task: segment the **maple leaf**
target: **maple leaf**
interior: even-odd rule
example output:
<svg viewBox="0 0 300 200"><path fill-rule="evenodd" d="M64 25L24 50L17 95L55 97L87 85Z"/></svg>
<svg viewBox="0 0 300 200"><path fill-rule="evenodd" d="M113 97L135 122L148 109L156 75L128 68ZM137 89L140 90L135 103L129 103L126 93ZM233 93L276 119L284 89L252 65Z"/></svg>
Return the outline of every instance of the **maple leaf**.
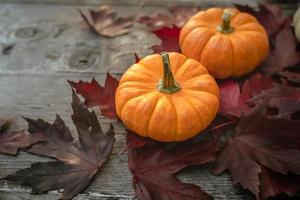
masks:
<svg viewBox="0 0 300 200"><path fill-rule="evenodd" d="M267 104L269 107L276 108L278 109L279 115L280 117L284 117L293 113L300 111L300 89L298 88L286 86L284 85L276 84L273 88L263 91L252 100L254 101L262 99L266 99Z"/></svg>
<svg viewBox="0 0 300 200"><path fill-rule="evenodd" d="M252 109L248 106L247 102L253 97L258 94L263 90L268 89L272 87L272 80L269 78L263 77L263 76L259 74L255 74L247 80L245 82L243 85L242 91L237 83L231 80L225 82L220 85L221 103L219 112L223 115L230 116L239 117L243 114L245 114L249 113Z"/></svg>
<svg viewBox="0 0 300 200"><path fill-rule="evenodd" d="M8 154L13 155L17 154L17 153L20 148L29 147L33 144L39 142L40 140L36 138L32 138L28 135L23 132L25 131L9 131L9 129L11 125L11 119L5 118L1 119L0 120L0 154Z"/></svg>
<svg viewBox="0 0 300 200"><path fill-rule="evenodd" d="M278 73L287 67L290 67L295 65L299 63L300 61L300 56L298 52L296 52L297 41L291 29L285 29L278 33L278 34L275 39L275 48L270 50L269 54L264 62L264 66L262 69L263 73L269 75L273 75Z"/></svg>
<svg viewBox="0 0 300 200"><path fill-rule="evenodd" d="M77 82L69 81L70 85L75 89L77 93L81 95L85 98L85 102L84 102L88 107L99 106L100 109L102 114L112 119L116 119L117 117L116 111L115 108L115 93L118 86L119 82L108 73L107 74L105 82L105 86L103 87L93 78L91 82L87 82L81 81Z"/></svg>
<svg viewBox="0 0 300 200"><path fill-rule="evenodd" d="M174 26L181 27L185 24L188 19L199 11L199 7L188 7L176 6L172 6L169 10L171 14L172 15L168 15L160 13L155 13L147 16L143 16L138 19L138 22L142 23L154 30L160 29L166 27L171 28Z"/></svg>
<svg viewBox="0 0 300 200"><path fill-rule="evenodd" d="M286 20L288 20L288 18L284 16L281 9L279 5L273 4L258 4L259 6L259 11L254 10L252 7L238 4L234 4L236 8L240 10L242 12L246 12L256 17L258 21L262 24L266 30L269 36L273 37L274 36L280 31L283 26L285 26Z"/></svg>
<svg viewBox="0 0 300 200"><path fill-rule="evenodd" d="M145 145L141 148L132 148L128 150L129 167L133 175L133 184L138 199L145 200L157 200L162 199L171 200L183 200L181 199L190 200L198 199L205 200L213 198L201 190L201 188L195 185L180 182L175 176L175 174L185 167L192 165L201 165L213 161L215 158L215 154L218 149L218 144L206 140L199 143L194 143L190 141L184 143L170 144L170 145L159 143L152 145ZM130 141L130 138L126 139Z"/></svg>
<svg viewBox="0 0 300 200"><path fill-rule="evenodd" d="M152 51L153 49L154 53L159 53L164 51L171 52L180 52L179 41L180 28L174 26L171 28L165 27L161 29L153 31L154 34L162 40L162 41L161 45L158 45L152 46Z"/></svg>
<svg viewBox="0 0 300 200"><path fill-rule="evenodd" d="M74 140L68 128L58 114L53 124L48 123L40 119L36 120L26 119L29 124L29 131L32 137L37 138L42 138L43 141L34 145L28 152L35 154L54 158L59 161L40 163L33 163L30 168L19 170L14 174L6 176L4 179L23 183L32 187L32 194L43 193L50 190L64 188L62 199L70 199L87 187L93 177L106 160L110 153L114 142L114 131L112 125L106 134L103 133L96 116L95 112L90 112L80 101L76 94L73 91L73 100L72 104L73 112L72 119L78 132L79 141Z"/></svg>
<svg viewBox="0 0 300 200"><path fill-rule="evenodd" d="M234 183L240 183L243 187L249 189L259 200L259 190L260 180L258 175L261 173L261 165L265 166L276 172L283 174L290 172L300 175L300 151L298 150L300 139L300 135L298 132L300 125L299 121L293 121L280 118L268 118L264 116L260 110L259 110L241 118L235 129L234 136L227 140L226 145L217 158L214 173L218 175L227 169L231 174Z"/></svg>
<svg viewBox="0 0 300 200"><path fill-rule="evenodd" d="M113 37L125 34L129 32L129 29L132 25L133 18L132 17L120 18L116 16L116 12L110 7L106 5L102 5L96 10L89 10L90 16L85 15L80 9L79 12L80 14L84 20L93 31L100 36Z"/></svg>
<svg viewBox="0 0 300 200"><path fill-rule="evenodd" d="M296 72L288 71L283 71L279 72L279 75L284 78L285 78L289 81L293 82L294 83L298 83L299 85L300 81L300 73Z"/></svg>
<svg viewBox="0 0 300 200"><path fill-rule="evenodd" d="M295 174L289 173L288 175L284 175L271 170L266 167L262 167L262 171L260 175L261 177L261 195L262 199L267 199L271 197L274 197L280 194L285 193L291 196L295 195L299 190L300 192L300 176Z"/></svg>

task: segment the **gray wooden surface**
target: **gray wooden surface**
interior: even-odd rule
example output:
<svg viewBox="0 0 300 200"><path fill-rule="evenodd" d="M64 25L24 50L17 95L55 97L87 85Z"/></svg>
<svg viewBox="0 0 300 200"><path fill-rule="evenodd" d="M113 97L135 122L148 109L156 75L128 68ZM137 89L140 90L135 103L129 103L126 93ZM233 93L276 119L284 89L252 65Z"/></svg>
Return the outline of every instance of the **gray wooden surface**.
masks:
<svg viewBox="0 0 300 200"><path fill-rule="evenodd" d="M52 121L58 112L75 133L75 129L70 120L71 109L70 105L71 93L67 80L90 80L94 76L99 82L103 84L106 72L111 72L117 79L134 61L133 53L137 52L141 57L151 53L149 46L161 43L148 29L136 23L132 28L130 34L110 39L99 37L90 32L78 14L77 9L101 3L109 3L114 5L120 15L140 15L159 10L166 13L166 9L160 6L167 2L194 5L228 4L229 1L218 0L215 4L208 0L203 2L196 0L153 0L149 1L131 0L44 0L0 0L0 116L10 115L15 116L17 128L26 128L26 123L21 119L20 115ZM114 148L112 155L101 171L96 176L89 188L75 198L80 200L91 199L135 199L131 181L131 174L128 169L126 153L119 155L124 146L125 141L124 132L124 127L119 123L100 116L99 118L102 126L108 128L108 123L113 123L117 133ZM210 173L210 167L194 167L185 170L179 174L179 178L186 182L194 183L201 186L203 190L213 196L217 200L226 199L252 199L253 197L238 186L233 186L229 175L225 173L217 178ZM54 191L41 195L30 195L30 188L6 181L0 181L0 200L58 199L61 191ZM48 161L48 159L21 152L18 156L12 156L0 155L0 177L3 177L22 168L29 167L30 163ZM295 4L284 4L283 6L289 14L295 9ZM78 64L80 59L84 59L84 55L89 55L88 65Z"/></svg>

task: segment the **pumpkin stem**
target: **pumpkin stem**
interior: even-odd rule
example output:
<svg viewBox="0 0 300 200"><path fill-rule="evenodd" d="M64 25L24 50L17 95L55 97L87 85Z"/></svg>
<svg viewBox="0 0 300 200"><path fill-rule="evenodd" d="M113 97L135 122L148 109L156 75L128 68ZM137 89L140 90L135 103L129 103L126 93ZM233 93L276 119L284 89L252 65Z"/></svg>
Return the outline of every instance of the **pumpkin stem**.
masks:
<svg viewBox="0 0 300 200"><path fill-rule="evenodd" d="M180 90L181 89L174 79L170 66L169 56L167 52L162 52L161 54L163 61L163 79L160 79L157 86L159 91L165 93L171 94L176 92Z"/></svg>
<svg viewBox="0 0 300 200"><path fill-rule="evenodd" d="M225 10L222 17L222 23L217 27L217 31L221 33L228 34L233 32L234 31L234 27L232 27L230 23L231 19L232 13L229 13L231 12Z"/></svg>

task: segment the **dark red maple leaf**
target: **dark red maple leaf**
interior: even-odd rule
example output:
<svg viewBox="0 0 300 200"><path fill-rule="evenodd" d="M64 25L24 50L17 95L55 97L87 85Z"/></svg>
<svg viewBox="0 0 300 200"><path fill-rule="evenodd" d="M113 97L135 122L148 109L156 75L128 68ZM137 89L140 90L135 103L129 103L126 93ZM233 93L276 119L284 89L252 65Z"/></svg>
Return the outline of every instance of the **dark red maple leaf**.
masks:
<svg viewBox="0 0 300 200"><path fill-rule="evenodd" d="M199 187L192 184L183 183L176 179L175 174L185 167L192 165L201 165L213 161L215 158L215 154L218 149L216 143L209 141L203 141L199 143L194 143L191 141L187 141L189 142L166 145L168 144L157 143L153 145L145 145L141 148L132 148L128 150L129 167L133 175L133 184L138 199L145 200L158 200L162 199L169 200L183 200L181 199L190 200L199 199L203 200L212 199L212 197L202 191Z"/></svg>
<svg viewBox="0 0 300 200"><path fill-rule="evenodd" d="M153 49L154 53L160 53L164 51L171 52L180 52L179 42L179 38L180 28L174 26L171 28L165 27L161 29L153 31L153 33L157 36L162 40L161 45L158 45L152 46L152 51Z"/></svg>
<svg viewBox="0 0 300 200"><path fill-rule="evenodd" d="M280 118L268 118L264 116L260 109L256 112L253 112L247 116L242 117L236 127L233 137L228 139L224 148L218 156L216 162L216 166L214 170L214 174L220 174L225 170L229 170L234 183L240 183L243 187L249 189L259 200L259 190L260 182L259 175L261 172L261 165L265 166L276 172L283 174L290 172L300 175L300 152L298 149L300 142L300 135L298 132L300 125L299 121L293 121Z"/></svg>
<svg viewBox="0 0 300 200"><path fill-rule="evenodd" d="M243 85L242 91L239 86L236 82L235 82L231 80L221 84L220 86L221 100L220 113L223 115L230 116L239 117L243 114L247 114L248 113L252 110L247 103L250 99L259 93L263 90L268 89L272 87L272 80L269 78L263 77L263 76L259 74L255 74L247 80L245 82Z"/></svg>
<svg viewBox="0 0 300 200"><path fill-rule="evenodd" d="M259 4L259 11L254 10L252 7L238 4L234 4L236 8L243 12L246 12L256 17L258 21L262 24L268 33L271 37L275 36L281 29L285 24L288 19L286 16L284 16L282 11L279 5L273 4Z"/></svg>
<svg viewBox="0 0 300 200"><path fill-rule="evenodd" d="M0 154L8 154L13 155L17 154L17 153L20 148L29 147L33 144L38 142L41 141L37 138L33 138L31 137L22 130L23 131L9 131L9 129L11 125L11 119L7 118L2 118L4 119L0 119Z"/></svg>
<svg viewBox="0 0 300 200"><path fill-rule="evenodd" d="M295 83L300 84L300 73L298 72L286 71L283 71L279 72L279 75L289 81L293 83Z"/></svg>
<svg viewBox="0 0 300 200"><path fill-rule="evenodd" d="M97 34L101 36L112 37L113 37L125 34L129 32L129 28L131 27L133 19L132 17L122 18L117 17L116 14L115 10L114 10L110 7L106 5L103 5L99 7L98 6L97 10L89 10L89 12L90 16L86 15L80 10L79 11L79 12L81 16L91 29Z"/></svg>
<svg viewBox="0 0 300 200"><path fill-rule="evenodd" d="M23 169L18 171L14 174L8 176L3 179L19 182L32 187L32 193L35 194L62 188L64 189L62 199L70 199L87 187L93 177L101 167L111 152L114 141L114 131L112 125L106 134L103 133L96 116L95 112L90 112L80 101L74 92L72 105L73 111L72 119L78 131L79 141L74 140L68 128L58 114L53 124L48 123L40 119L36 120L30 119L26 119L29 124L29 130L31 137L42 139L42 142L36 144L29 149L28 152L39 155L54 158L58 160L53 162L40 163L40 162L32 164L30 168Z"/></svg>
<svg viewBox="0 0 300 200"><path fill-rule="evenodd" d="M147 144L153 144L157 142L155 142L149 138L142 137L133 132L129 131L131 130L126 130L127 134L126 135L126 149L128 150L134 148L140 148L146 145Z"/></svg>
<svg viewBox="0 0 300 200"><path fill-rule="evenodd" d="M115 108L115 93L119 83L117 79L113 78L108 72L106 78L105 82L105 86L103 88L94 78L90 83L88 82L81 81L77 82L69 81L70 85L75 89L77 93L81 95L85 98L85 102L84 102L88 107L99 106L101 113L102 114L112 119L116 119L117 117L116 111Z"/></svg>
<svg viewBox="0 0 300 200"><path fill-rule="evenodd" d="M263 91L253 99L253 101L262 99L266 99L266 102L269 107L276 108L278 109L278 113L280 117L283 117L290 116L290 114L300 111L300 89L298 88L286 86L284 85L276 84L273 88L266 90Z"/></svg>
<svg viewBox="0 0 300 200"><path fill-rule="evenodd" d="M283 70L288 67L294 66L300 62L300 55L296 50L297 42L295 37L291 29L286 29L279 32L275 39L275 48L270 50L269 54L265 61L264 62L264 66L262 69L263 73L267 75L272 75L280 73Z"/></svg>
<svg viewBox="0 0 300 200"><path fill-rule="evenodd" d="M296 193L300 191L300 177L299 175L290 173L286 175L281 174L277 172L271 170L266 167L262 167L262 171L260 175L261 177L261 198L263 199L267 199L271 197L274 197L280 194L285 193L291 196L295 195Z"/></svg>

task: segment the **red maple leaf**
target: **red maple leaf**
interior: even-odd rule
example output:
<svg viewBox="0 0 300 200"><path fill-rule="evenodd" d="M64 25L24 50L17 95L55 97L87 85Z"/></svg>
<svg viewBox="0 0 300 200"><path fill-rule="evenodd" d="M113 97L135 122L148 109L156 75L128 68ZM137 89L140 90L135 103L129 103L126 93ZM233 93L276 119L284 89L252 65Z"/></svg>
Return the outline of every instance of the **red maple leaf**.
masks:
<svg viewBox="0 0 300 200"><path fill-rule="evenodd" d="M108 73L107 74L105 82L105 86L103 88L94 78L90 83L79 80L81 81L77 82L69 81L70 85L75 89L77 93L81 95L85 98L85 102L84 102L88 107L99 106L100 109L102 114L112 119L116 119L117 117L116 111L115 108L115 93L118 86L119 82Z"/></svg>
<svg viewBox="0 0 300 200"><path fill-rule="evenodd" d="M129 167L133 175L133 184L138 199L145 200L158 200L162 199L183 200L181 199L190 200L198 199L205 200L211 199L213 198L201 190L199 186L180 182L175 176L175 174L185 167L192 165L201 165L213 161L215 158L215 154L218 149L216 143L208 141L203 141L199 143L193 143L192 140L184 143L170 144L157 143L153 145L146 145L141 148L131 148L128 153ZM130 138L126 139L130 141Z"/></svg>
<svg viewBox="0 0 300 200"><path fill-rule="evenodd" d="M39 142L40 140L41 139L31 137L23 131L9 131L11 124L11 119L5 118L1 119L0 120L0 154L8 154L13 155L17 154L17 153L20 148L29 147L33 144Z"/></svg>
<svg viewBox="0 0 300 200"><path fill-rule="evenodd" d="M154 53L159 53L164 51L171 52L180 52L179 41L180 28L174 26L171 28L165 27L161 29L153 31L154 34L159 37L162 41L161 45L158 45L152 46L152 51L153 49Z"/></svg>
<svg viewBox="0 0 300 200"><path fill-rule="evenodd" d="M262 172L261 165L265 166L276 172L283 174L290 172L300 175L300 152L297 148L300 141L300 135L298 132L300 125L299 121L294 121L278 118L266 118L260 110L242 118L236 127L234 135L229 139L228 139L224 148L218 156L216 162L216 166L214 170L214 174L220 174L225 170L229 170L234 183L240 183L243 187L249 189L259 200L259 189L260 183L259 174Z"/></svg>
<svg viewBox="0 0 300 200"><path fill-rule="evenodd" d="M239 86L236 82L235 82L231 80L221 84L220 86L221 102L220 110L219 112L224 115L229 116L240 117L241 115L249 113L252 110L247 103L251 98L258 94L263 90L268 89L272 87L272 80L269 78L263 77L263 76L259 74L255 74L247 80L245 82L243 85L242 91Z"/></svg>
<svg viewBox="0 0 300 200"><path fill-rule="evenodd" d="M112 125L107 133L103 133L94 111L90 112L80 101L77 95L73 91L73 98L72 107L73 111L72 120L78 132L78 141L73 138L69 129L58 115L53 124L48 123L40 119L36 120L30 119L26 119L29 124L28 130L32 138L42 139L42 141L32 146L28 152L42 156L50 157L56 159L56 161L48 162L43 162L33 163L30 168L22 169L11 175L9 175L3 179L22 183L31 186L33 194L38 194L62 188L64 189L62 199L70 199L83 190L88 186L93 177L101 167L111 152L115 139Z"/></svg>

